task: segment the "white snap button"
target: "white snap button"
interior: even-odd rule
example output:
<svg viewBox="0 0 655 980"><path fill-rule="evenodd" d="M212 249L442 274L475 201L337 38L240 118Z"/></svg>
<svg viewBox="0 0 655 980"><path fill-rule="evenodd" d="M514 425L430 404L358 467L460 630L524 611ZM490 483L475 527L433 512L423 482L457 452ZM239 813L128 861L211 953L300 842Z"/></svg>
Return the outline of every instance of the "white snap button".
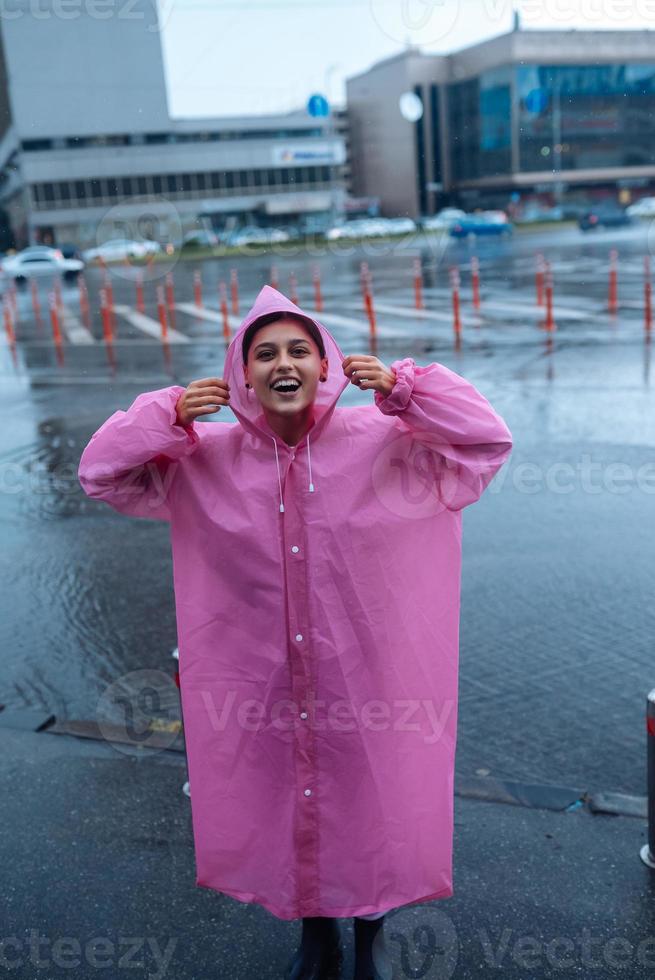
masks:
<svg viewBox="0 0 655 980"><path fill-rule="evenodd" d="M306 796L310 796L311 794L311 790L309 789L305 789L304 794Z"/></svg>
<svg viewBox="0 0 655 980"><path fill-rule="evenodd" d="M295 637L296 641L301 641L303 640L303 636L301 633L297 633Z"/></svg>
<svg viewBox="0 0 655 980"><path fill-rule="evenodd" d="M307 716L308 718L307 712L304 711L300 713L300 717L303 719L307 719Z"/></svg>
<svg viewBox="0 0 655 980"><path fill-rule="evenodd" d="M292 553L298 553L299 549L299 547L294 545L291 549Z"/></svg>

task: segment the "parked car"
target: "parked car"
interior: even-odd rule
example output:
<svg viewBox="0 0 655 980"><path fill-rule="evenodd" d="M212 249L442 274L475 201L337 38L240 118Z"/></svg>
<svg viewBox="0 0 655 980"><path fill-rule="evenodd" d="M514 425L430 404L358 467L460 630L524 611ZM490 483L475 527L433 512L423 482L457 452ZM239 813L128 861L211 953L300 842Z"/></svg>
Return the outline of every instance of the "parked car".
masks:
<svg viewBox="0 0 655 980"><path fill-rule="evenodd" d="M284 242L288 241L290 237L287 232L274 228L265 228L254 226L247 226L234 232L229 239L229 245L237 247L249 244L260 244L264 245Z"/></svg>
<svg viewBox="0 0 655 980"><path fill-rule="evenodd" d="M632 223L632 218L624 209L615 204L607 203L587 211L581 215L578 221L579 226L582 231L587 231L597 229L601 227L618 227L628 225Z"/></svg>
<svg viewBox="0 0 655 980"><path fill-rule="evenodd" d="M564 213L562 207L558 206L547 206L536 203L528 203L522 210L516 219L516 223L525 224L540 222L552 222L564 220Z"/></svg>
<svg viewBox="0 0 655 980"><path fill-rule="evenodd" d="M219 238L215 232L203 229L190 232L185 235L180 246L181 250L188 250L200 248L212 248L219 245Z"/></svg>
<svg viewBox="0 0 655 980"><path fill-rule="evenodd" d="M632 204L626 208L626 214L633 218L646 218L655 217L655 197L644 197Z"/></svg>
<svg viewBox="0 0 655 980"><path fill-rule="evenodd" d="M60 275L66 278L72 278L78 275L84 267L84 262L74 258L65 258L60 249L40 245L28 247L17 253L3 258L0 263L0 267L4 275L13 278L17 283L24 282L29 278L45 275L55 276Z"/></svg>
<svg viewBox="0 0 655 980"><path fill-rule="evenodd" d="M426 230L444 230L448 229L455 223L466 219L467 215L465 211L457 208L444 208L434 215L425 217L421 219L421 226Z"/></svg>
<svg viewBox="0 0 655 980"><path fill-rule="evenodd" d="M57 246L65 258L83 260L82 253L78 246L72 243L63 243Z"/></svg>
<svg viewBox="0 0 655 980"><path fill-rule="evenodd" d="M511 236L513 232L513 226L504 212L491 211L468 215L465 219L455 222L449 229L450 236L454 238L466 238L470 236L496 236L506 238Z"/></svg>
<svg viewBox="0 0 655 980"><path fill-rule="evenodd" d="M156 243L149 243L126 239L113 239L105 242L97 247L85 250L83 254L84 261L89 262L102 260L106 262L117 261L132 258L144 258L153 253L153 245L157 245L155 250L160 250L160 246Z"/></svg>

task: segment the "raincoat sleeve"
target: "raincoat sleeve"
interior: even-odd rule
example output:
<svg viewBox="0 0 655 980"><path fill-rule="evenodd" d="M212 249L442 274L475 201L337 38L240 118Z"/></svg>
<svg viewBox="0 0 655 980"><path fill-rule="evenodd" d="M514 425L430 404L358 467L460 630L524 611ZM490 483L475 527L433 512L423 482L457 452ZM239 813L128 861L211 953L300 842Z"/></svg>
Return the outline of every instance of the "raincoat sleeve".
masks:
<svg viewBox="0 0 655 980"><path fill-rule="evenodd" d="M477 501L493 477L510 455L512 444L512 435L506 424L480 392L469 381L438 362L419 367L411 357L391 363L396 380L392 390L386 397L375 391L375 403L383 414L397 416L413 435L414 440L430 451L438 492L447 509L457 511Z"/></svg>
<svg viewBox="0 0 655 980"><path fill-rule="evenodd" d="M169 494L179 459L193 452L200 441L196 422L184 427L177 422L176 403L185 388L176 385L140 394L126 411L119 410L109 417L93 435L82 453L78 470L78 478L85 493L90 497L103 500L116 510L129 516L170 521Z"/></svg>

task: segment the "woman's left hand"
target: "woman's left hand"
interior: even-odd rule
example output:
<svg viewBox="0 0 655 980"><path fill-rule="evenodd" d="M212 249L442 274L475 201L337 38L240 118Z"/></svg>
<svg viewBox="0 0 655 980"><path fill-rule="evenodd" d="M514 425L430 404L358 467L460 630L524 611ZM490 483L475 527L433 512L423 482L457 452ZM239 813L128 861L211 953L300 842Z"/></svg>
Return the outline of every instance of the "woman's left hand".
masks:
<svg viewBox="0 0 655 980"><path fill-rule="evenodd" d="M346 376L362 390L372 389L379 392L385 397L390 394L396 380L395 373L376 357L371 355L356 354L347 356L342 363L342 367Z"/></svg>

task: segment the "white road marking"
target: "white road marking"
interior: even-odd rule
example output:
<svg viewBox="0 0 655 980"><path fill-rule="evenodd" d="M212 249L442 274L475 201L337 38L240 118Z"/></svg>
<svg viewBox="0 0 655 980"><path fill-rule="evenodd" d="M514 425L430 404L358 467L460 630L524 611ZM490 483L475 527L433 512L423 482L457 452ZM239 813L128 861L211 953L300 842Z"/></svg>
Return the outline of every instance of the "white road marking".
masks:
<svg viewBox="0 0 655 980"><path fill-rule="evenodd" d="M120 305L116 305L115 308L116 313L128 321L131 325L152 337L161 340L162 338L161 326L159 322L127 306ZM169 326L167 333L168 342L173 343L189 343L189 338L175 330Z"/></svg>
<svg viewBox="0 0 655 980"><path fill-rule="evenodd" d="M68 339L74 344L96 344L96 339L82 323L76 315L68 307L64 305L61 310L62 316L62 327Z"/></svg>

